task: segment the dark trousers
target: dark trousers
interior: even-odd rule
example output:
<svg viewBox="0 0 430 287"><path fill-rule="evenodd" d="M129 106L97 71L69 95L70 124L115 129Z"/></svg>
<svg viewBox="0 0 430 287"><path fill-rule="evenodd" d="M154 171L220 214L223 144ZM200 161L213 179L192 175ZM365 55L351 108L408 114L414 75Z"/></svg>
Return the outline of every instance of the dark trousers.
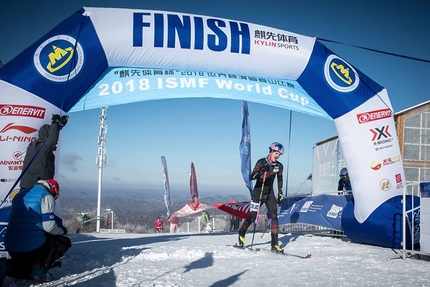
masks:
<svg viewBox="0 0 430 287"><path fill-rule="evenodd" d="M269 187L270 188L268 193L263 193L260 201L260 190L254 188L252 200L255 202L260 202L260 207L264 202L269 210L271 221L271 246L273 247L278 244L278 229L277 206L276 201L273 190ZM256 219L257 215L257 211L251 211L249 215L245 220L242 225L241 229L239 230L239 234L245 235L246 232L249 227Z"/></svg>
<svg viewBox="0 0 430 287"><path fill-rule="evenodd" d="M16 278L25 279L31 278L31 273L32 269L35 264L39 265L42 269L49 270L54 264L54 262L63 256L71 246L71 242L68 237L60 235L55 236L47 234L45 243L40 247L34 250L27 252L8 252L12 260L8 260L8 270L6 274L8 276Z"/></svg>

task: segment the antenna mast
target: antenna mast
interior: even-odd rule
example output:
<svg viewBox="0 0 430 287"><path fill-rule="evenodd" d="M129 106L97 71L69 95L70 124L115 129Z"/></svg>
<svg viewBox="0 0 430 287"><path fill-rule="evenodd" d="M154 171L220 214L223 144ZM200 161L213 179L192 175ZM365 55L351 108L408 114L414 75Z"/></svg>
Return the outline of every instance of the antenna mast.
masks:
<svg viewBox="0 0 430 287"><path fill-rule="evenodd" d="M102 170L104 166L105 168L106 162L106 141L107 127L106 120L107 116L106 115L108 107L102 107L99 119L100 119L100 124L98 142L98 155L96 158L96 163L99 170L98 185L98 189L97 212L97 223L96 232L100 232L100 217L101 201L102 179Z"/></svg>

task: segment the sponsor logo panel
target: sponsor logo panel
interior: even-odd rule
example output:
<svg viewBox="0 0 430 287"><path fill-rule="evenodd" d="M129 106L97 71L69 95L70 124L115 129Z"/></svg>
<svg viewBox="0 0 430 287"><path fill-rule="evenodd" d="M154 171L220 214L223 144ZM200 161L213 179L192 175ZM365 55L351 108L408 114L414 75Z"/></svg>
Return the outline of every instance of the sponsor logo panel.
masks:
<svg viewBox="0 0 430 287"><path fill-rule="evenodd" d="M24 105L8 104L10 105L4 104L0 104L0 116L12 116L27 117L40 119L44 119L46 111L46 109L42 107Z"/></svg>
<svg viewBox="0 0 430 287"><path fill-rule="evenodd" d="M338 206L334 204L333 204L327 214L327 217L336 218L340 216L341 214L342 209L343 211L343 207Z"/></svg>
<svg viewBox="0 0 430 287"><path fill-rule="evenodd" d="M395 175L396 187L396 189L400 189L403 188L403 181L402 177L400 173L399 173Z"/></svg>
<svg viewBox="0 0 430 287"><path fill-rule="evenodd" d="M390 109L386 108L387 109L383 109L366 112L357 114L356 116L357 116L358 123L361 124L379 120L389 118L392 116L392 112Z"/></svg>
<svg viewBox="0 0 430 287"><path fill-rule="evenodd" d="M396 156L388 158L386 158L381 161L372 161L370 164L370 168L373 170L378 170L382 168L384 166L390 165L400 161L401 158L400 155L396 155Z"/></svg>
<svg viewBox="0 0 430 287"><path fill-rule="evenodd" d="M22 170L23 166L23 157L24 153L19 151L15 151L12 155L13 159L0 159L0 166L7 166L7 169L10 171ZM1 182L8 182L8 180L4 179L0 179Z"/></svg>
<svg viewBox="0 0 430 287"><path fill-rule="evenodd" d="M368 130L372 133L371 141L375 150L376 151L377 151L388 148L393 147L392 143L394 139L391 134L390 132L389 125L385 125L387 126L377 127Z"/></svg>
<svg viewBox="0 0 430 287"><path fill-rule="evenodd" d="M35 138L37 137L29 135L38 131L38 129L28 126L16 124L13 122L11 122L7 124L0 130L0 142L27 142L29 143L35 140L37 139ZM21 134L26 134L24 135Z"/></svg>

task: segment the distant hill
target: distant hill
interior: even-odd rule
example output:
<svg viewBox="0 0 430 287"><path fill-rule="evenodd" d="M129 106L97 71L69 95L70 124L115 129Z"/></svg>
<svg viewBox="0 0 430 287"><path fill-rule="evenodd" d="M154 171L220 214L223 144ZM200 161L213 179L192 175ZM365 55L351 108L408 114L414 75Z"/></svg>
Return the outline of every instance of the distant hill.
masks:
<svg viewBox="0 0 430 287"><path fill-rule="evenodd" d="M101 203L101 213L108 208L114 212L115 224L139 226L140 225L151 229L153 221L160 216L165 222L167 209L165 205L163 193L158 190L146 190L126 189L124 190L107 188L102 190ZM95 216L97 209L97 190L92 190L81 188L72 190L66 187L61 191L61 205L63 220L71 222L75 221L79 213L91 213ZM214 195L199 198L200 202L208 204L219 203L223 203L233 199L239 201L244 201L249 200L249 195L245 194L241 195ZM190 201L190 193L183 192L180 194L171 195L172 213L180 209Z"/></svg>

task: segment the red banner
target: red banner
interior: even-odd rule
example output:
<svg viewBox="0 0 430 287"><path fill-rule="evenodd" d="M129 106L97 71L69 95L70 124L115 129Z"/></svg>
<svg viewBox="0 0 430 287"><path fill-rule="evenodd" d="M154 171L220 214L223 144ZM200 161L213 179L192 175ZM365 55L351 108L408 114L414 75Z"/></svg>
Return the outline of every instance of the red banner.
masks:
<svg viewBox="0 0 430 287"><path fill-rule="evenodd" d="M247 218L250 212L250 202L238 202L234 200L231 200L226 203L220 204L213 204L211 205L225 212L238 217L245 219Z"/></svg>

